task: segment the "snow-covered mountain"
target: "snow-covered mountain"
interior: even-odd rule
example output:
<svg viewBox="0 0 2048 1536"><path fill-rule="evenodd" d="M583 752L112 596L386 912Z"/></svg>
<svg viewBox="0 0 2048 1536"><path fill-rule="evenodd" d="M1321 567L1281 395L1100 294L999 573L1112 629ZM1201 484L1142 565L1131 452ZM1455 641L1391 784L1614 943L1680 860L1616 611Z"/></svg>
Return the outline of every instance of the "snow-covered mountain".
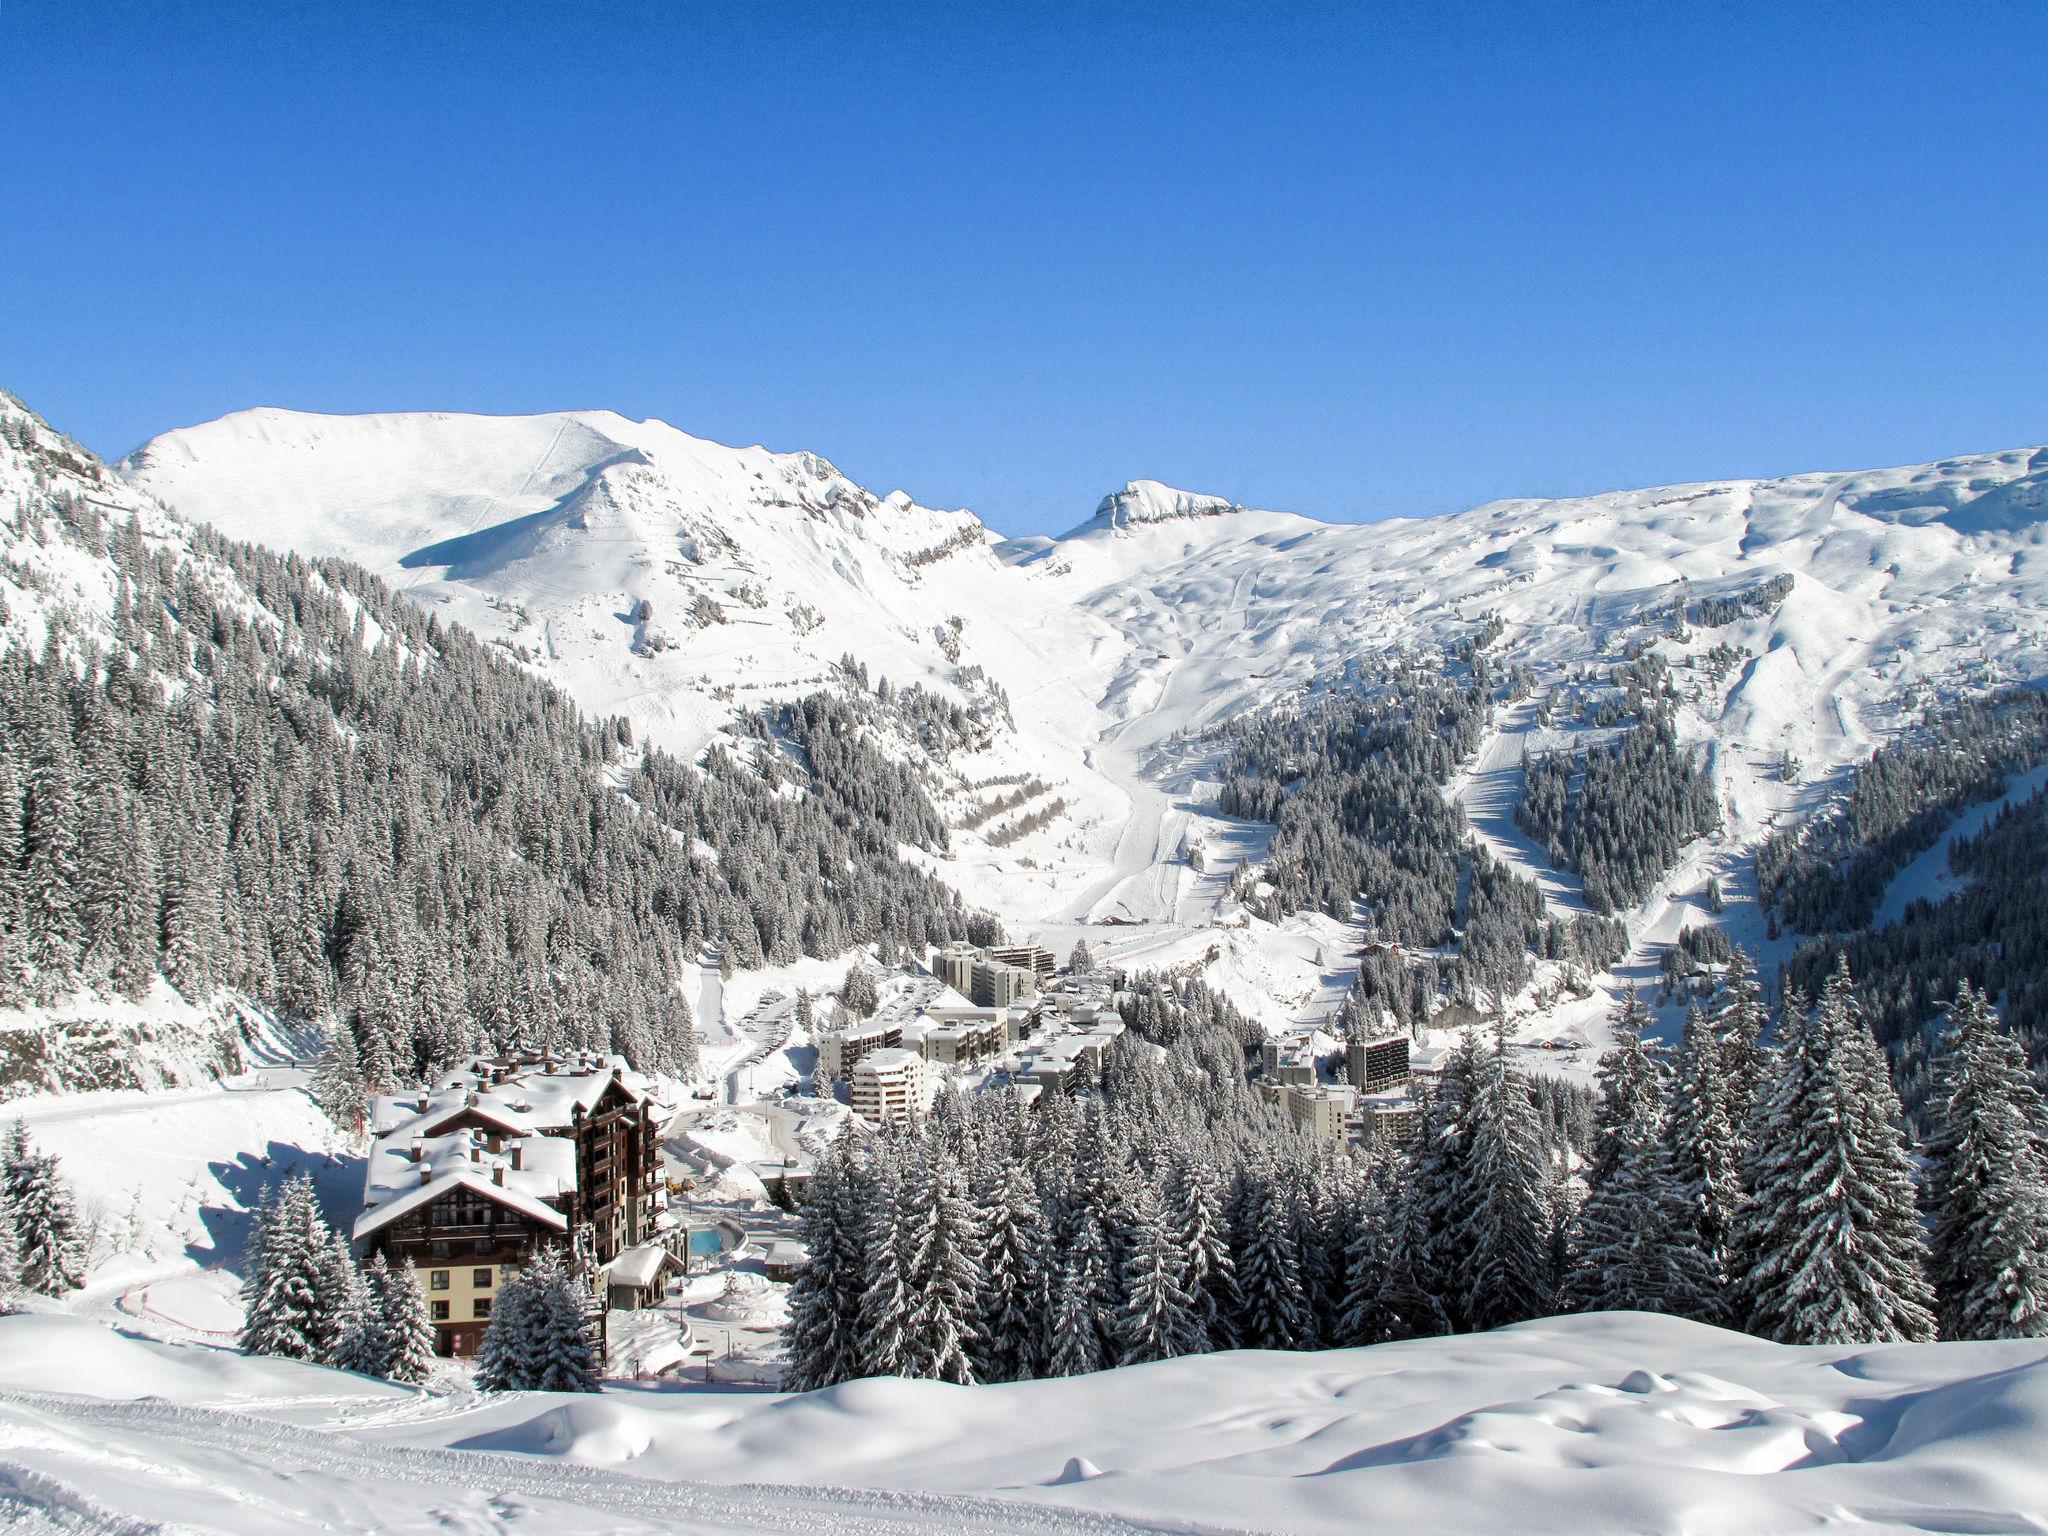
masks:
<svg viewBox="0 0 2048 1536"><path fill-rule="evenodd" d="M1496 654L1530 669L1537 692L1571 702L1591 666L1652 650L1673 669L1681 738L1705 745L1726 815L1724 833L1636 916L1646 933L1667 926L1665 908L1786 813L1811 807L1837 772L1909 720L1931 694L2048 676L2048 449L2021 449L1893 469L1712 482L1558 500L1503 500L1450 516L1336 525L1134 480L1062 537L998 541L972 515L865 492L816 455L730 448L600 411L508 418L434 414L334 417L258 409L153 439L120 466L124 476L196 517L273 546L350 557L521 653L595 711L624 713L657 741L694 751L736 710L818 687L849 654L878 675L994 706L1001 688L1015 725L934 770L960 826L948 876L1018 926L1055 935L1092 918L1197 930L1226 907L1219 881L1182 860L1189 843L1256 856L1257 838L1213 815L1215 754L1191 739L1208 725L1341 683L1378 655L1449 647L1494 615L1503 627ZM1569 906L1575 886L1512 826L1522 752L1583 738L1587 721L1512 706L1457 787L1481 834ZM1047 824L999 846L971 813L1000 788L1030 779Z"/></svg>

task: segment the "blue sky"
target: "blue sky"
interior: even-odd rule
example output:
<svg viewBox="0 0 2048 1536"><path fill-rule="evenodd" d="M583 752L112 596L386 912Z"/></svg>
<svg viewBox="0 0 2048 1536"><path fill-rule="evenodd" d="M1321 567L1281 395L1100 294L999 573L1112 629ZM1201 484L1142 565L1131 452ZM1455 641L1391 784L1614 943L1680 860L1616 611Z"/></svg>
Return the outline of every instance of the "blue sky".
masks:
<svg viewBox="0 0 2048 1536"><path fill-rule="evenodd" d="M724 440L816 449L871 486L976 509L1004 532L1063 529L1135 475L1340 519L1444 511L1496 496L1898 462L2048 440L2048 121L2039 87L2048 5L2002 4L1132 6L290 3L236 5L0 0L0 131L13 152L0 203L0 381L102 453L235 408L524 410L604 405Z"/></svg>

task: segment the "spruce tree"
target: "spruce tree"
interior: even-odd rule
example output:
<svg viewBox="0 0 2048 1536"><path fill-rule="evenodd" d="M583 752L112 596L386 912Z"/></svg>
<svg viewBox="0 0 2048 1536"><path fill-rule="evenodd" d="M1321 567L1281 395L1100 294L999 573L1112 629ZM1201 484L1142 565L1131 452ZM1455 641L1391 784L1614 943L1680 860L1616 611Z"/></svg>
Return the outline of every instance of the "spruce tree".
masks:
<svg viewBox="0 0 2048 1536"><path fill-rule="evenodd" d="M13 1310L21 1290L18 1241L8 1190L8 1180L0 1176L0 1316Z"/></svg>
<svg viewBox="0 0 2048 1536"><path fill-rule="evenodd" d="M2048 1334L2048 1155L2039 1125L2041 1096L2031 1079L2024 1050L2000 1022L1988 999L1966 980L1959 986L1933 1070L1925 1200L1932 1218L1931 1252L1941 1334L1950 1339L2037 1338Z"/></svg>
<svg viewBox="0 0 2048 1536"><path fill-rule="evenodd" d="M1174 1160L1166 1182L1167 1214L1183 1267L1183 1286L1189 1297L1192 1335L1199 1350L1230 1348L1235 1341L1231 1323L1241 1309L1220 1184L1212 1163L1190 1156Z"/></svg>
<svg viewBox="0 0 2048 1536"><path fill-rule="evenodd" d="M808 1257L789 1289L789 1320L783 1336L789 1362L782 1385L790 1391L814 1390L858 1375L856 1317L862 1277L858 1213L847 1200L848 1150L843 1142L834 1142L817 1162L798 1210Z"/></svg>
<svg viewBox="0 0 2048 1536"><path fill-rule="evenodd" d="M982 1284L981 1255L983 1235L959 1171L943 1147L932 1146L919 1160L905 1186L904 1231L904 1282L908 1300L901 1375L964 1384L973 1382L970 1354L975 1342L976 1310Z"/></svg>
<svg viewBox="0 0 2048 1536"><path fill-rule="evenodd" d="M1677 1230L1679 1207L1670 1194L1664 1151L1661 1068L1641 1039L1651 1019L1632 986L1627 989L1614 1021L1615 1045L1602 1060L1599 1072L1601 1098L1596 1116L1593 1158L1587 1174L1588 1194L1578 1210L1572 1273L1566 1288L1566 1300L1582 1310L1694 1311L1710 1291L1691 1235Z"/></svg>
<svg viewBox="0 0 2048 1536"><path fill-rule="evenodd" d="M1027 1169L1021 1159L1005 1158L983 1198L988 1217L974 1356L977 1380L994 1382L1030 1379L1042 1368L1046 1351L1041 1343L1049 1321L1051 1296L1046 1238L1041 1209Z"/></svg>
<svg viewBox="0 0 2048 1536"><path fill-rule="evenodd" d="M1117 1363L1126 1365L1170 1358L1195 1351L1201 1345L1187 1292L1181 1286L1181 1264L1163 1213L1150 1190L1140 1189L1127 1209L1127 1224L1120 1243L1122 1260L1119 1290L1123 1299L1114 1330L1120 1347Z"/></svg>
<svg viewBox="0 0 2048 1536"><path fill-rule="evenodd" d="M396 1382L418 1385L429 1381L436 1353L435 1338L427 1299L412 1260L395 1269L380 1265L379 1269L374 1269L369 1280L377 1297L385 1328L387 1351L385 1376Z"/></svg>
<svg viewBox="0 0 2048 1536"><path fill-rule="evenodd" d="M271 1191L258 1212L249 1250L249 1265L242 1288L246 1314L239 1342L245 1352L315 1362L332 1360L348 1302L345 1273L337 1262L336 1240L320 1214L311 1178L299 1173Z"/></svg>
<svg viewBox="0 0 2048 1536"><path fill-rule="evenodd" d="M904 1374L908 1350L907 1330L909 1301L905 1288L905 1246L902 1222L902 1178L893 1141L885 1138L878 1144L869 1165L862 1235L862 1286L857 1312L859 1364L852 1373L859 1376L892 1376Z"/></svg>
<svg viewBox="0 0 2048 1536"><path fill-rule="evenodd" d="M54 1156L36 1151L22 1122L16 1119L10 1133L5 1160L6 1204L11 1213L18 1258L20 1286L31 1293L58 1296L83 1285L85 1262L76 1207Z"/></svg>
<svg viewBox="0 0 2048 1536"><path fill-rule="evenodd" d="M603 1368L591 1331L593 1299L561 1249L547 1249L523 1272L516 1283L523 1283L529 1295L523 1316L530 1333L534 1373L527 1385L530 1390L561 1392L599 1392Z"/></svg>
<svg viewBox="0 0 2048 1536"><path fill-rule="evenodd" d="M1246 1168L1240 1175L1243 1182L1232 1225L1241 1308L1236 1334L1241 1347L1280 1350L1298 1349L1311 1330L1301 1287L1300 1262L1291 1221L1273 1169Z"/></svg>
<svg viewBox="0 0 2048 1536"><path fill-rule="evenodd" d="M310 1095L330 1121L338 1128L353 1133L361 1129L368 1106L362 1068L353 1031L345 1025L335 1025L326 1030L318 1066L309 1088Z"/></svg>
<svg viewBox="0 0 2048 1536"><path fill-rule="evenodd" d="M1915 1205L1911 1163L1900 1132L1898 1102L1877 1044L1859 1015L1845 962L1829 978L1818 1006L1806 1017L1797 994L1789 994L1780 1021L1780 1067L1745 1174L1745 1197L1737 1241L1756 1262L1739 1280L1737 1295L1751 1331L1788 1343L1837 1344L1924 1340L1934 1336L1933 1296L1925 1274L1926 1246Z"/></svg>
<svg viewBox="0 0 2048 1536"><path fill-rule="evenodd" d="M1463 1305L1468 1327L1483 1329L1536 1317L1549 1310L1545 1271L1541 1136L1525 1080L1509 1064L1504 1034L1497 1034L1494 1047L1481 1069L1468 1116L1467 1148L1460 1171L1471 1187L1456 1203L1464 1213L1464 1229L1453 1239L1467 1266Z"/></svg>
<svg viewBox="0 0 2048 1536"><path fill-rule="evenodd" d="M1695 1005L1687 1011L1671 1083L1670 1108L1666 1123L1665 1165L1678 1236L1696 1248L1719 1316L1721 1294L1732 1271L1731 1236L1742 1199L1742 1166L1748 1109L1741 1099L1742 1087L1730 1064L1734 1037L1723 1037Z"/></svg>

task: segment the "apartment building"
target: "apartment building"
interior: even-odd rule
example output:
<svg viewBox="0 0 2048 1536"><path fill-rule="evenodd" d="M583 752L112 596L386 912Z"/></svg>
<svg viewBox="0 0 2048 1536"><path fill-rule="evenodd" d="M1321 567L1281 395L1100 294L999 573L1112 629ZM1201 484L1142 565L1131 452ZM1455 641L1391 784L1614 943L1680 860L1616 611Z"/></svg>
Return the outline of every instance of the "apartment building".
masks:
<svg viewBox="0 0 2048 1536"><path fill-rule="evenodd" d="M901 1048L887 1048L867 1054L854 1066L850 1080L851 1108L872 1125L909 1124L922 1117L926 1107L926 1083L924 1063L915 1052Z"/></svg>
<svg viewBox="0 0 2048 1536"><path fill-rule="evenodd" d="M820 1059L832 1081L850 1081L854 1067L863 1057L876 1051L903 1045L903 1029L899 1023L872 1021L866 1023L821 1033L816 1041Z"/></svg>
<svg viewBox="0 0 2048 1536"><path fill-rule="evenodd" d="M1347 1065L1351 1084L1363 1093L1375 1093L1410 1081L1410 1037L1404 1029L1378 1038L1351 1041L1347 1049Z"/></svg>

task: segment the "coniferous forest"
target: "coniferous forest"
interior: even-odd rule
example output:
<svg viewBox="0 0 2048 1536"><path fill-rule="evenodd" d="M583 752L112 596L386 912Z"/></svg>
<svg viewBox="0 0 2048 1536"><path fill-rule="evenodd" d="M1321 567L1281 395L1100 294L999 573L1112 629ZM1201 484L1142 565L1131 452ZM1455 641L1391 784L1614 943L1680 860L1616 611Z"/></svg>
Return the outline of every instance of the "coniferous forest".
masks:
<svg viewBox="0 0 2048 1536"><path fill-rule="evenodd" d="M938 882L895 857L898 841L940 847L944 828L914 778L864 744L854 706L822 697L752 721L700 768L636 746L624 721L588 722L556 688L348 565L280 556L183 524L105 510L88 492L99 467L28 417L10 417L10 444L34 461L39 492L0 509L0 536L107 562L114 588L105 620L51 602L41 643L0 651L0 1005L55 999L83 985L143 996L159 976L194 1003L230 988L297 1020L348 1027L365 1082L373 1091L487 1044L615 1048L644 1068L691 1074L697 1046L682 967L713 943L742 965L840 953L853 942L923 945L996 930ZM52 585L38 564L10 557L5 574L31 593Z"/></svg>

